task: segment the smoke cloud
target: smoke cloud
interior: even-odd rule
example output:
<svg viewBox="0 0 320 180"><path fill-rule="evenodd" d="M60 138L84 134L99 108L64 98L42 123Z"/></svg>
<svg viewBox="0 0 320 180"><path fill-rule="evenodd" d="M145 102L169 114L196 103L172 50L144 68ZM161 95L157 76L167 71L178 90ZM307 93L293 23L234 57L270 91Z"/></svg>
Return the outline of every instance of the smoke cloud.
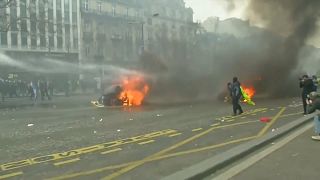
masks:
<svg viewBox="0 0 320 180"><path fill-rule="evenodd" d="M183 42L163 42L159 52L155 52L143 61L149 64L155 77L157 83L154 83L152 95L157 96L167 95L170 97L181 97L191 99L216 97L226 86L227 82L231 81L233 76L238 76L242 83L246 85L254 85L257 89L259 93L265 93L272 97L282 97L286 96L299 95L298 78L302 72L298 69L301 49L305 47L307 39L312 36L316 29L316 22L319 17L320 1L316 0L307 0L303 1L299 0L249 0L247 10L247 19L253 25L257 25L264 28L257 32L252 33L248 36L243 38L237 38L232 36L212 34L208 35L198 36L197 41L190 44ZM230 11L237 7L234 0L226 0L225 2L229 5L227 9Z"/></svg>
<svg viewBox="0 0 320 180"><path fill-rule="evenodd" d="M282 1L274 0L270 0L266 1L262 0L251 0L248 7L248 17L250 21L255 24L259 24L273 32L282 36L283 40L271 47L269 52L265 58L264 62L259 64L258 69L261 70L261 74L265 79L272 94L282 95L289 92L291 87L297 82L290 78L292 74L296 69L299 62L299 55L300 51L306 44L307 39L314 34L316 27L316 23L319 16L320 1L316 0L280 0Z"/></svg>

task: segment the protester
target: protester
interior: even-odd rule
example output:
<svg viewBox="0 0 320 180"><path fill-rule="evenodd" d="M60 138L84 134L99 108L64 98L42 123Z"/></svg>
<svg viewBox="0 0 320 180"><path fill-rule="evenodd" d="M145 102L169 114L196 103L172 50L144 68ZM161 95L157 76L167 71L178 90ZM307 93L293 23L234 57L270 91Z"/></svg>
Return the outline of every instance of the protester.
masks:
<svg viewBox="0 0 320 180"><path fill-rule="evenodd" d="M243 112L241 105L239 104L240 102L241 95L240 82L239 82L237 77L234 77L233 80L233 84L232 82L231 88L232 92L231 93L232 97L233 111L233 115L235 116L237 115L237 111L239 110L239 114L242 114Z"/></svg>

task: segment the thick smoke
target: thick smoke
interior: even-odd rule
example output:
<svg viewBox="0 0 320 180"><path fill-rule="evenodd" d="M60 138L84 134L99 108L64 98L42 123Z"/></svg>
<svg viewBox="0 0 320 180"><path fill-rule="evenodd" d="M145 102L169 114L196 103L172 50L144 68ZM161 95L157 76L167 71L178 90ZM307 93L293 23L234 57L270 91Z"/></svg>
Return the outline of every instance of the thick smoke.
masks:
<svg viewBox="0 0 320 180"><path fill-rule="evenodd" d="M248 85L254 85L257 89L259 93L265 93L272 97L281 97L285 96L298 95L298 77L302 73L296 70L299 63L300 50L305 47L307 39L312 36L316 28L316 22L319 17L320 0L252 0L248 1L247 14L248 21L253 25L258 25L264 28L243 38L238 38L222 34L198 35L196 42L178 42L161 39L158 41L159 47L150 55L142 57L145 70L149 68L154 77L154 81L151 94L162 99L164 95L173 99L172 97L179 97L191 99L208 98L216 97L219 92L226 87L226 83L231 80L233 76L238 76L243 84ZM230 0L226 0L227 4L230 4L230 12L235 6L235 1Z"/></svg>
<svg viewBox="0 0 320 180"><path fill-rule="evenodd" d="M236 7L236 5L234 1L235 0L225 0L227 4L226 6L226 10L229 12L233 11Z"/></svg>
<svg viewBox="0 0 320 180"><path fill-rule="evenodd" d="M270 47L270 51L265 58L263 63L259 64L258 68L261 72L261 76L264 78L270 93L281 96L285 94L289 93L290 89L294 88L295 79L291 79L293 73L296 69L299 63L298 60L300 50L305 46L308 38L313 35L313 34L316 29L316 23L319 16L320 1L316 0L303 0L305 1L297 0L267 0L269 1L261 0L251 0L248 9L248 18L252 23L261 25L277 34L281 34L284 40L279 42L281 44L276 44L272 47Z"/></svg>

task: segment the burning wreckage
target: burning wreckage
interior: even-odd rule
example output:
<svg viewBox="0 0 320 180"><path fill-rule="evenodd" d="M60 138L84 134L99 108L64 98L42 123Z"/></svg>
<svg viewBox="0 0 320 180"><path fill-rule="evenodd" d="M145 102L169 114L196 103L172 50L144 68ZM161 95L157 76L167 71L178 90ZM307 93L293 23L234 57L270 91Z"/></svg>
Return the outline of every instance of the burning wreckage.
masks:
<svg viewBox="0 0 320 180"><path fill-rule="evenodd" d="M114 87L113 85L113 89L112 91L101 96L98 100L94 101L90 102L97 107L116 106L138 106L142 105L148 93L150 88L149 86L143 77L144 76L140 76L136 75L138 76L130 76L122 77L119 84Z"/></svg>

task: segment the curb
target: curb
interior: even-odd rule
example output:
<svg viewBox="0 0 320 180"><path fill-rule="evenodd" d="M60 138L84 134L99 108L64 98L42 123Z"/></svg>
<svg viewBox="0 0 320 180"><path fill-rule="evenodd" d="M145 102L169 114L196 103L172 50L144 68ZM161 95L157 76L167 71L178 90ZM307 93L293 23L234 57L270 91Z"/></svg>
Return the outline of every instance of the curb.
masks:
<svg viewBox="0 0 320 180"><path fill-rule="evenodd" d="M313 115L309 115L305 117L300 118L282 127L280 127L278 131L270 133L262 137L237 146L221 154L215 156L200 163L184 169L180 171L166 177L162 180L186 180L184 179L193 180L203 179L211 175L232 163L243 158L253 152L261 148L275 140L282 137L298 128L307 123L312 121L314 117L314 113Z"/></svg>

